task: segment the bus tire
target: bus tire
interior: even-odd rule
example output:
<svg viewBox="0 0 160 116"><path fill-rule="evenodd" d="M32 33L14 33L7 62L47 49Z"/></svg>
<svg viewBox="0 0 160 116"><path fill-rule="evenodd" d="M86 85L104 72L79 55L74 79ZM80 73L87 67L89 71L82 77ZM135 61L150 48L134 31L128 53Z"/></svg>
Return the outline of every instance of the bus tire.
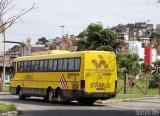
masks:
<svg viewBox="0 0 160 116"><path fill-rule="evenodd" d="M60 103L62 103L63 100L62 93L61 89L58 89L56 93L57 102Z"/></svg>
<svg viewBox="0 0 160 116"><path fill-rule="evenodd" d="M20 87L19 92L19 100L24 100L25 98L24 94L23 96L23 91Z"/></svg>
<svg viewBox="0 0 160 116"><path fill-rule="evenodd" d="M52 101L53 97L53 93L52 89L49 89L47 93L47 101L50 102Z"/></svg>

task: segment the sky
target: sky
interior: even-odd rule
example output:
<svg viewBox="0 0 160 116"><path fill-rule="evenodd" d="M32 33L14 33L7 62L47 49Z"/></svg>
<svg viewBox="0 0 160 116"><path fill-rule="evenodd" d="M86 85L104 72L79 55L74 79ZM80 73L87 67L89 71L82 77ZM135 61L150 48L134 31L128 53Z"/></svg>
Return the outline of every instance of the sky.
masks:
<svg viewBox="0 0 160 116"><path fill-rule="evenodd" d="M38 38L45 37L48 39L52 39L59 36L60 38L62 35L62 30L61 25L64 25L64 34L68 33L70 35L77 35L85 29L90 23L94 23L100 21L104 27L110 27L115 26L119 24L123 24L139 22L150 21L148 23L156 24L160 24L160 4L156 4L156 0L13 0L13 5L16 5L13 10L9 12L6 18L14 15L18 13L23 9L27 9L31 7L34 3L37 8L24 15L20 19L16 21L16 24L12 25L6 32L6 41L16 41L21 42L26 40L26 38L32 38L32 45L34 45ZM2 42L4 37L0 36L0 53L3 52L3 46ZM6 50L14 46L14 44L6 44Z"/></svg>

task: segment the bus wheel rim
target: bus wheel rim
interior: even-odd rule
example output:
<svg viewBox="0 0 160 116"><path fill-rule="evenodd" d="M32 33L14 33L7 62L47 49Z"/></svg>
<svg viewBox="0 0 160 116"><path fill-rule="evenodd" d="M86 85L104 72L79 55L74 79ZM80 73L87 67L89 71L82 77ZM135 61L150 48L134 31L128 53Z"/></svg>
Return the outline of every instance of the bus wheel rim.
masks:
<svg viewBox="0 0 160 116"><path fill-rule="evenodd" d="M52 100L52 96L53 96L52 92L49 92L49 95L48 98L50 102Z"/></svg>

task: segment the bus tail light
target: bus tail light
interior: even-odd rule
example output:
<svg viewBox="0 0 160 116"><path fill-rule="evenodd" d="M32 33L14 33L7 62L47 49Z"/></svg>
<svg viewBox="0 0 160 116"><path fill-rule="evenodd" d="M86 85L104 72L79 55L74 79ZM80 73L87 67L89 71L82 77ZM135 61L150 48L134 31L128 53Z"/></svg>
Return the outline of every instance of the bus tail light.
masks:
<svg viewBox="0 0 160 116"><path fill-rule="evenodd" d="M85 89L85 80L81 80L81 89Z"/></svg>

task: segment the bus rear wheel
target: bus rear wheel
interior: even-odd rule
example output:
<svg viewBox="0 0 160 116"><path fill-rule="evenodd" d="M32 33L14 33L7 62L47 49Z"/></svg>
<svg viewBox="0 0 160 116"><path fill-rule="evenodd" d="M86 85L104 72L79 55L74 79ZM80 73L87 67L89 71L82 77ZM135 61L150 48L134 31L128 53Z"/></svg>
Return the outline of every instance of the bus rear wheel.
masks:
<svg viewBox="0 0 160 116"><path fill-rule="evenodd" d="M24 100L25 99L25 95L24 97L23 92L21 88L19 90L19 100Z"/></svg>
<svg viewBox="0 0 160 116"><path fill-rule="evenodd" d="M60 103L62 103L63 100L62 93L61 89L58 89L56 93L57 102Z"/></svg>
<svg viewBox="0 0 160 116"><path fill-rule="evenodd" d="M49 89L47 93L47 101L50 102L51 102L53 97L53 93L52 89Z"/></svg>

